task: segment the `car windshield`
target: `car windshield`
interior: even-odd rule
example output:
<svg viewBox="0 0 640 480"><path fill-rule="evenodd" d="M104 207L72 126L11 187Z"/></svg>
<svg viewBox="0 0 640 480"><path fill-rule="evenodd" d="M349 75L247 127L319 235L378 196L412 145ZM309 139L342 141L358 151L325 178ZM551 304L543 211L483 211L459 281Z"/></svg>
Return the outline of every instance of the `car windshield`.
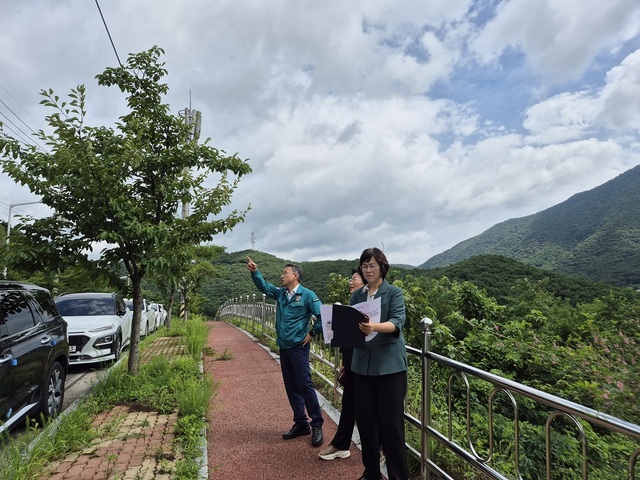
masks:
<svg viewBox="0 0 640 480"><path fill-rule="evenodd" d="M86 316L109 315L115 315L116 313L115 302L110 298L60 298L55 300L59 311L62 316Z"/></svg>

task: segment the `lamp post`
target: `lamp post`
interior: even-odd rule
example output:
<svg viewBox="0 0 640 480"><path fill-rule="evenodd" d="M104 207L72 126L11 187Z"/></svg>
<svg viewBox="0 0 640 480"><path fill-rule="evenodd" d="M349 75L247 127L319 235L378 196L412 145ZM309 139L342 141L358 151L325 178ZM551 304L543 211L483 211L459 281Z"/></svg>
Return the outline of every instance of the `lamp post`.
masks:
<svg viewBox="0 0 640 480"><path fill-rule="evenodd" d="M7 224L6 233L5 244L9 244L9 238L11 229L12 211L13 207L42 203L42 201L33 201L31 202L25 202L21 203L9 204L9 208ZM3 276L6 280L7 274L7 269L6 264L3 271Z"/></svg>

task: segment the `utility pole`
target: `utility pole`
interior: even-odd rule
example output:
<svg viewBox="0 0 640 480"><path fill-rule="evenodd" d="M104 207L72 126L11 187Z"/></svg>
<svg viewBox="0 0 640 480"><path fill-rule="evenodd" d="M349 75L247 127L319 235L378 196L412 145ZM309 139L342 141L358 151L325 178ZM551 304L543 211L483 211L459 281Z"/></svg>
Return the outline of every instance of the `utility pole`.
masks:
<svg viewBox="0 0 640 480"><path fill-rule="evenodd" d="M180 115L183 116L185 124L189 127L189 141L197 143L201 130L201 123L202 117L201 112L191 109L191 91L190 94L190 105L180 112ZM179 314L179 318L183 321L187 321L189 316L188 307L185 289L181 287L181 302ZM189 215L189 201L184 201L182 207L182 220L186 219ZM189 168L185 166L183 173L186 176L190 174ZM186 278L182 281L186 283Z"/></svg>
<svg viewBox="0 0 640 480"><path fill-rule="evenodd" d="M183 117L186 125L190 127L189 134L189 139L193 142L197 142L199 138L201 130L201 124L202 116L200 111L193 110L189 107L185 107L180 113ZM182 206L182 219L186 219L189 215L189 202L184 202ZM188 176L189 172L188 167L185 167L184 174Z"/></svg>

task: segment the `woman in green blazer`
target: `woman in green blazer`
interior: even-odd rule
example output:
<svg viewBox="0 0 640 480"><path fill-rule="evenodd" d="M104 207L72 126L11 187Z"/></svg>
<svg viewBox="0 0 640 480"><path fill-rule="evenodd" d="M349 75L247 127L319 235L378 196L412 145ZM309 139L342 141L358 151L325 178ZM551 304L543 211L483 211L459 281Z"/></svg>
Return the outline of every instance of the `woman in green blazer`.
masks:
<svg viewBox="0 0 640 480"><path fill-rule="evenodd" d="M368 337L364 349L357 348L353 350L352 369L355 375L355 389L356 417L362 448L362 458L365 469L361 480L380 480L382 476L380 470L380 444L385 456L389 480L408 480L408 469L404 430L404 400L407 389L407 368L406 345L402 331L406 318L405 304L402 290L384 280L390 266L383 252L377 248L365 249L360 258L360 268L367 281L367 285L351 294L350 305L381 298L380 323L359 323L359 329Z"/></svg>

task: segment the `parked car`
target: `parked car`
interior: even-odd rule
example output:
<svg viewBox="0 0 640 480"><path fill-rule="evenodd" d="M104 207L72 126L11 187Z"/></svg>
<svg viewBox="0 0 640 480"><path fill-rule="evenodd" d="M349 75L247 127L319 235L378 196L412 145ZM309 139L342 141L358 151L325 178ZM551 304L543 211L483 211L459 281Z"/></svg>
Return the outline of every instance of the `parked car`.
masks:
<svg viewBox="0 0 640 480"><path fill-rule="evenodd" d="M61 295L55 298L55 302L61 314L68 324L70 363L75 364L84 364L108 361L118 361L124 348L130 344L131 335L132 315L128 310L122 298L117 293L72 293Z"/></svg>
<svg viewBox="0 0 640 480"><path fill-rule="evenodd" d="M140 338L143 338L147 336L151 333L156 330L156 320L157 312L151 309L149 303L145 298L142 301L141 313L140 332ZM125 299L125 303L128 309L133 313L134 309L133 304L133 299Z"/></svg>
<svg viewBox="0 0 640 480"><path fill-rule="evenodd" d="M48 418L56 416L61 410L64 399L65 383L69 362L69 347L67 339L67 324L58 311L49 291L36 285L18 282L0 281L0 432L13 428L28 415L38 419L41 415Z"/></svg>
<svg viewBox="0 0 640 480"><path fill-rule="evenodd" d="M164 309L163 304L155 303L150 303L150 308L157 312L156 319L156 329L160 328L166 324L167 315L167 311Z"/></svg>

